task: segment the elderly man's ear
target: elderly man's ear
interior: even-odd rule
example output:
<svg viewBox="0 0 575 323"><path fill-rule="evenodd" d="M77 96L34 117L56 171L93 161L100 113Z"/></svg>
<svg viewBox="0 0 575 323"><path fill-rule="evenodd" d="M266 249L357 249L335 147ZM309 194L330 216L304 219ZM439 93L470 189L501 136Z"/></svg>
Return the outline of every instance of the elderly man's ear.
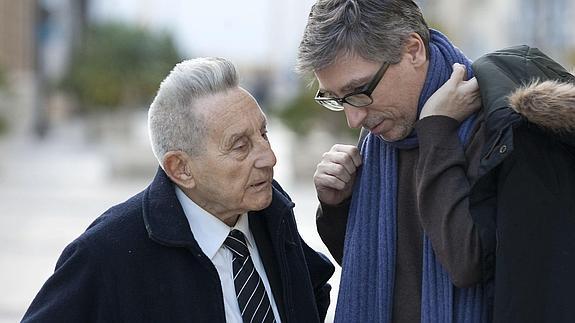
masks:
<svg viewBox="0 0 575 323"><path fill-rule="evenodd" d="M184 152L180 151L170 151L164 155L163 162L164 170L170 179L180 187L189 189L195 187L195 181L191 170L190 159L189 155Z"/></svg>

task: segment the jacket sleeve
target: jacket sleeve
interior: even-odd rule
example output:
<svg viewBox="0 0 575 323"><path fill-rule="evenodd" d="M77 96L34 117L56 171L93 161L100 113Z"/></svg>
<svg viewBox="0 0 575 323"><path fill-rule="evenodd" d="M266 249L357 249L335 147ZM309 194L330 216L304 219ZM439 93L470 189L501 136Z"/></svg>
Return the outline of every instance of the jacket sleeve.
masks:
<svg viewBox="0 0 575 323"><path fill-rule="evenodd" d="M458 138L459 123L454 119L443 116L431 116L418 121L416 126L420 144L419 159L416 174L418 203L421 224L425 233L431 242L437 257L449 274L455 286L460 287L467 287L479 282L481 278L481 260L482 254L480 236L471 216L469 198L471 189L472 173L468 170L478 161L481 143L476 140L476 134L468 147L472 152L469 161L466 157L464 149Z"/></svg>
<svg viewBox="0 0 575 323"><path fill-rule="evenodd" d="M21 322L90 322L98 320L98 313L100 289L106 286L97 275L99 271L91 256L80 240L76 240L65 248L58 261L54 273L45 283L31 304Z"/></svg>
<svg viewBox="0 0 575 323"><path fill-rule="evenodd" d="M322 240L327 247L333 257L339 265L341 265L343 257L344 242L351 197L337 206L331 206L321 203L320 204L316 212L316 223L318 232Z"/></svg>
<svg viewBox="0 0 575 323"><path fill-rule="evenodd" d="M317 252L311 248L300 238L301 240L304 255L308 268L315 296L319 316L321 322L325 321L328 308L330 304L330 295L331 287L328 283L328 281L334 273L334 267L327 257L321 253Z"/></svg>

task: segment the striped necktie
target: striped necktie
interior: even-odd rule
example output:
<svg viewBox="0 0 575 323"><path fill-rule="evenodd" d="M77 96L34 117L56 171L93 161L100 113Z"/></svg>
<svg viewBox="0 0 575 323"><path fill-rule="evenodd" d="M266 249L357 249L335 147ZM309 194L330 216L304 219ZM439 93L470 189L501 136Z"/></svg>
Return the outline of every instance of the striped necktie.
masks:
<svg viewBox="0 0 575 323"><path fill-rule="evenodd" d="M233 272L236 295L240 310L244 323L253 322L275 322L274 315L265 288L261 279L253 264L243 233L235 229L230 232L223 244L233 253Z"/></svg>

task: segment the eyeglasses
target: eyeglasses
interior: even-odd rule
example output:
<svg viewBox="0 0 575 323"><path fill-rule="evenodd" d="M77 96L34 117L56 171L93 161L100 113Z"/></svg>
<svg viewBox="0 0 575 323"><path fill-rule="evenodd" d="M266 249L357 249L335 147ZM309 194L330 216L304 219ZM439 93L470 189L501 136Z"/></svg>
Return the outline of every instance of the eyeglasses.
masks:
<svg viewBox="0 0 575 323"><path fill-rule="evenodd" d="M341 98L331 97L326 97L319 89L315 97L316 102L326 108L333 111L341 111L344 109L343 104L345 103L355 107L364 107L369 105L374 102L371 95L387 70L390 64L386 62L381 66L374 76L372 80L361 89L348 94Z"/></svg>

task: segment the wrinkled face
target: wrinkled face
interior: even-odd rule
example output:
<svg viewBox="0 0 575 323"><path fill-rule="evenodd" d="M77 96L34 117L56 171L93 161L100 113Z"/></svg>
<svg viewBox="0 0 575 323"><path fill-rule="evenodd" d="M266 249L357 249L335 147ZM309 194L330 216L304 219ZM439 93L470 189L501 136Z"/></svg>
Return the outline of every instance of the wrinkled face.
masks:
<svg viewBox="0 0 575 323"><path fill-rule="evenodd" d="M226 92L203 98L195 103L203 116L207 126L206 150L198 156L192 157L190 165L195 183L192 199L205 209L224 221L244 212L263 209L271 203L273 168L276 162L276 158L271 148L267 137L266 122L265 116L252 96L244 90L239 87Z"/></svg>
<svg viewBox="0 0 575 323"><path fill-rule="evenodd" d="M353 128L363 127L387 141L396 141L407 137L411 132L417 119L417 106L425 75L411 61L409 55L405 55L400 62L390 66L371 95L373 99L372 103L366 107L358 108L344 103L344 110L349 126ZM326 96L335 97L342 97L363 87L372 80L377 71L381 66L381 62L369 61L356 55L340 55L332 64L320 70L314 71L318 80L320 89Z"/></svg>

